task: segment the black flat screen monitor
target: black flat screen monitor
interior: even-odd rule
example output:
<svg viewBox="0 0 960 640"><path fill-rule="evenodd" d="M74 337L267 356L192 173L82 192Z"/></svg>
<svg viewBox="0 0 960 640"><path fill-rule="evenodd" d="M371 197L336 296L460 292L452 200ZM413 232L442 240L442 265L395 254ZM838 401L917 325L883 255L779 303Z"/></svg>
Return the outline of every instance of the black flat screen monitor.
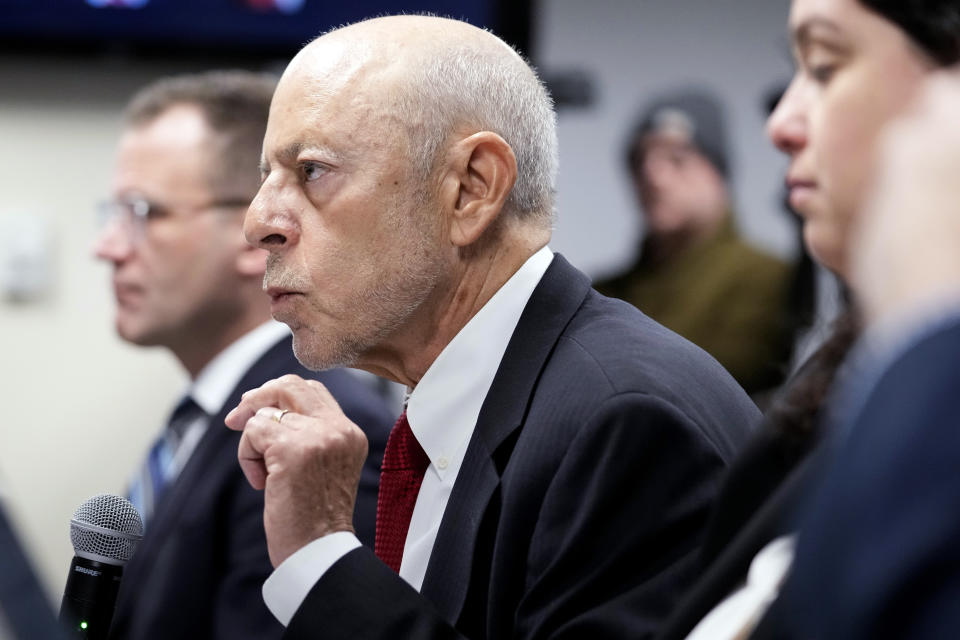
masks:
<svg viewBox="0 0 960 640"><path fill-rule="evenodd" d="M487 0L354 0L335 2L325 0L0 0L0 52L32 51L81 52L113 51L158 53L165 55L191 54L199 52L257 57L267 55L288 56L326 29L368 17L387 14L426 12L463 19L473 24L491 29L522 50L526 50L525 33L530 1Z"/></svg>

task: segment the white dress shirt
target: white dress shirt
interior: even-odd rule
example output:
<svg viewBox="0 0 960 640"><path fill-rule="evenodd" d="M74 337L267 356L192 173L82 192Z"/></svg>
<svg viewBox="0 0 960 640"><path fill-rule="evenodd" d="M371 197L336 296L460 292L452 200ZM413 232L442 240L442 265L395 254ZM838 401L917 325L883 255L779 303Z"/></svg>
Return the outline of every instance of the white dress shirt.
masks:
<svg viewBox="0 0 960 640"><path fill-rule="evenodd" d="M790 535L777 538L770 542L756 555L751 563L745 583L713 608L687 636L686 640L740 640L748 638L777 596L792 564L795 552L796 536Z"/></svg>
<svg viewBox="0 0 960 640"><path fill-rule="evenodd" d="M415 505L405 543L399 575L416 589L420 589L447 503L484 401L521 315L530 297L552 260L553 252L546 246L528 259L445 347L410 394L407 406L407 418L412 431L430 459ZM267 606L282 624L287 625L316 582L336 561L361 544L353 534L342 532L316 539L287 558L264 583L263 594Z"/></svg>

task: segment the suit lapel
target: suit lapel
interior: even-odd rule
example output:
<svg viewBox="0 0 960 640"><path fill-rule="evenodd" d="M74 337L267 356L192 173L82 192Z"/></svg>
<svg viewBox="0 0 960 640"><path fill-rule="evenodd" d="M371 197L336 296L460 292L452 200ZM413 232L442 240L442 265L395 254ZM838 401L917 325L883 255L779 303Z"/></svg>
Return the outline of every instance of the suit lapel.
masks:
<svg viewBox="0 0 960 640"><path fill-rule="evenodd" d="M589 279L557 254L534 291L518 322L483 405L441 523L420 592L431 601L443 617L454 625L459 619L470 584L479 528L508 461L515 438L509 438L522 424L541 372L562 332L590 290Z"/></svg>

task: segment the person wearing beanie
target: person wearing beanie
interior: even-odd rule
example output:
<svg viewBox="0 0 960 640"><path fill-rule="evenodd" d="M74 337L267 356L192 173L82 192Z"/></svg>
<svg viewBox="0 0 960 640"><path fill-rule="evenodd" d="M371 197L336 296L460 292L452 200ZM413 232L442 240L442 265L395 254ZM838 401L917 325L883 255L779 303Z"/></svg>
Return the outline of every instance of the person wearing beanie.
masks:
<svg viewBox="0 0 960 640"><path fill-rule="evenodd" d="M630 136L626 155L627 165L643 215L645 231L637 259L623 272L593 285L603 294L625 300L712 354L755 399L779 386L786 372L792 344L791 323L785 311L790 280L789 265L747 244L738 233L734 223L728 183L730 170L722 109L715 98L699 90L686 90L656 99L644 109Z"/></svg>

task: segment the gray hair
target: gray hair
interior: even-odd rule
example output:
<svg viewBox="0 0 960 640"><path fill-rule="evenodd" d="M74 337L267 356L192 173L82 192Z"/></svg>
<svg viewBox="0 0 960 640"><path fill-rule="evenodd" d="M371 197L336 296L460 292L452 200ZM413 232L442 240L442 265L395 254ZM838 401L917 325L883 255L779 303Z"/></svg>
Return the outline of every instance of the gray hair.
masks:
<svg viewBox="0 0 960 640"><path fill-rule="evenodd" d="M510 145L517 159L518 171L516 182L506 202L505 210L519 219L550 228L553 220L558 157L556 118L551 97L533 69L521 56L489 46L463 45L432 49L408 76L406 90L398 97L397 112L407 127L411 142L412 164L425 176L431 175L439 154L448 138L456 128L466 125L498 134Z"/></svg>
<svg viewBox="0 0 960 640"><path fill-rule="evenodd" d="M259 160L273 93L277 83L277 77L271 74L232 70L180 75L160 79L141 89L131 100L125 112L125 125L135 128L148 125L172 107L180 105L194 105L201 111L215 138L216 162L211 162L211 179L214 188L224 190L241 190L243 194L253 195L260 185Z"/></svg>

